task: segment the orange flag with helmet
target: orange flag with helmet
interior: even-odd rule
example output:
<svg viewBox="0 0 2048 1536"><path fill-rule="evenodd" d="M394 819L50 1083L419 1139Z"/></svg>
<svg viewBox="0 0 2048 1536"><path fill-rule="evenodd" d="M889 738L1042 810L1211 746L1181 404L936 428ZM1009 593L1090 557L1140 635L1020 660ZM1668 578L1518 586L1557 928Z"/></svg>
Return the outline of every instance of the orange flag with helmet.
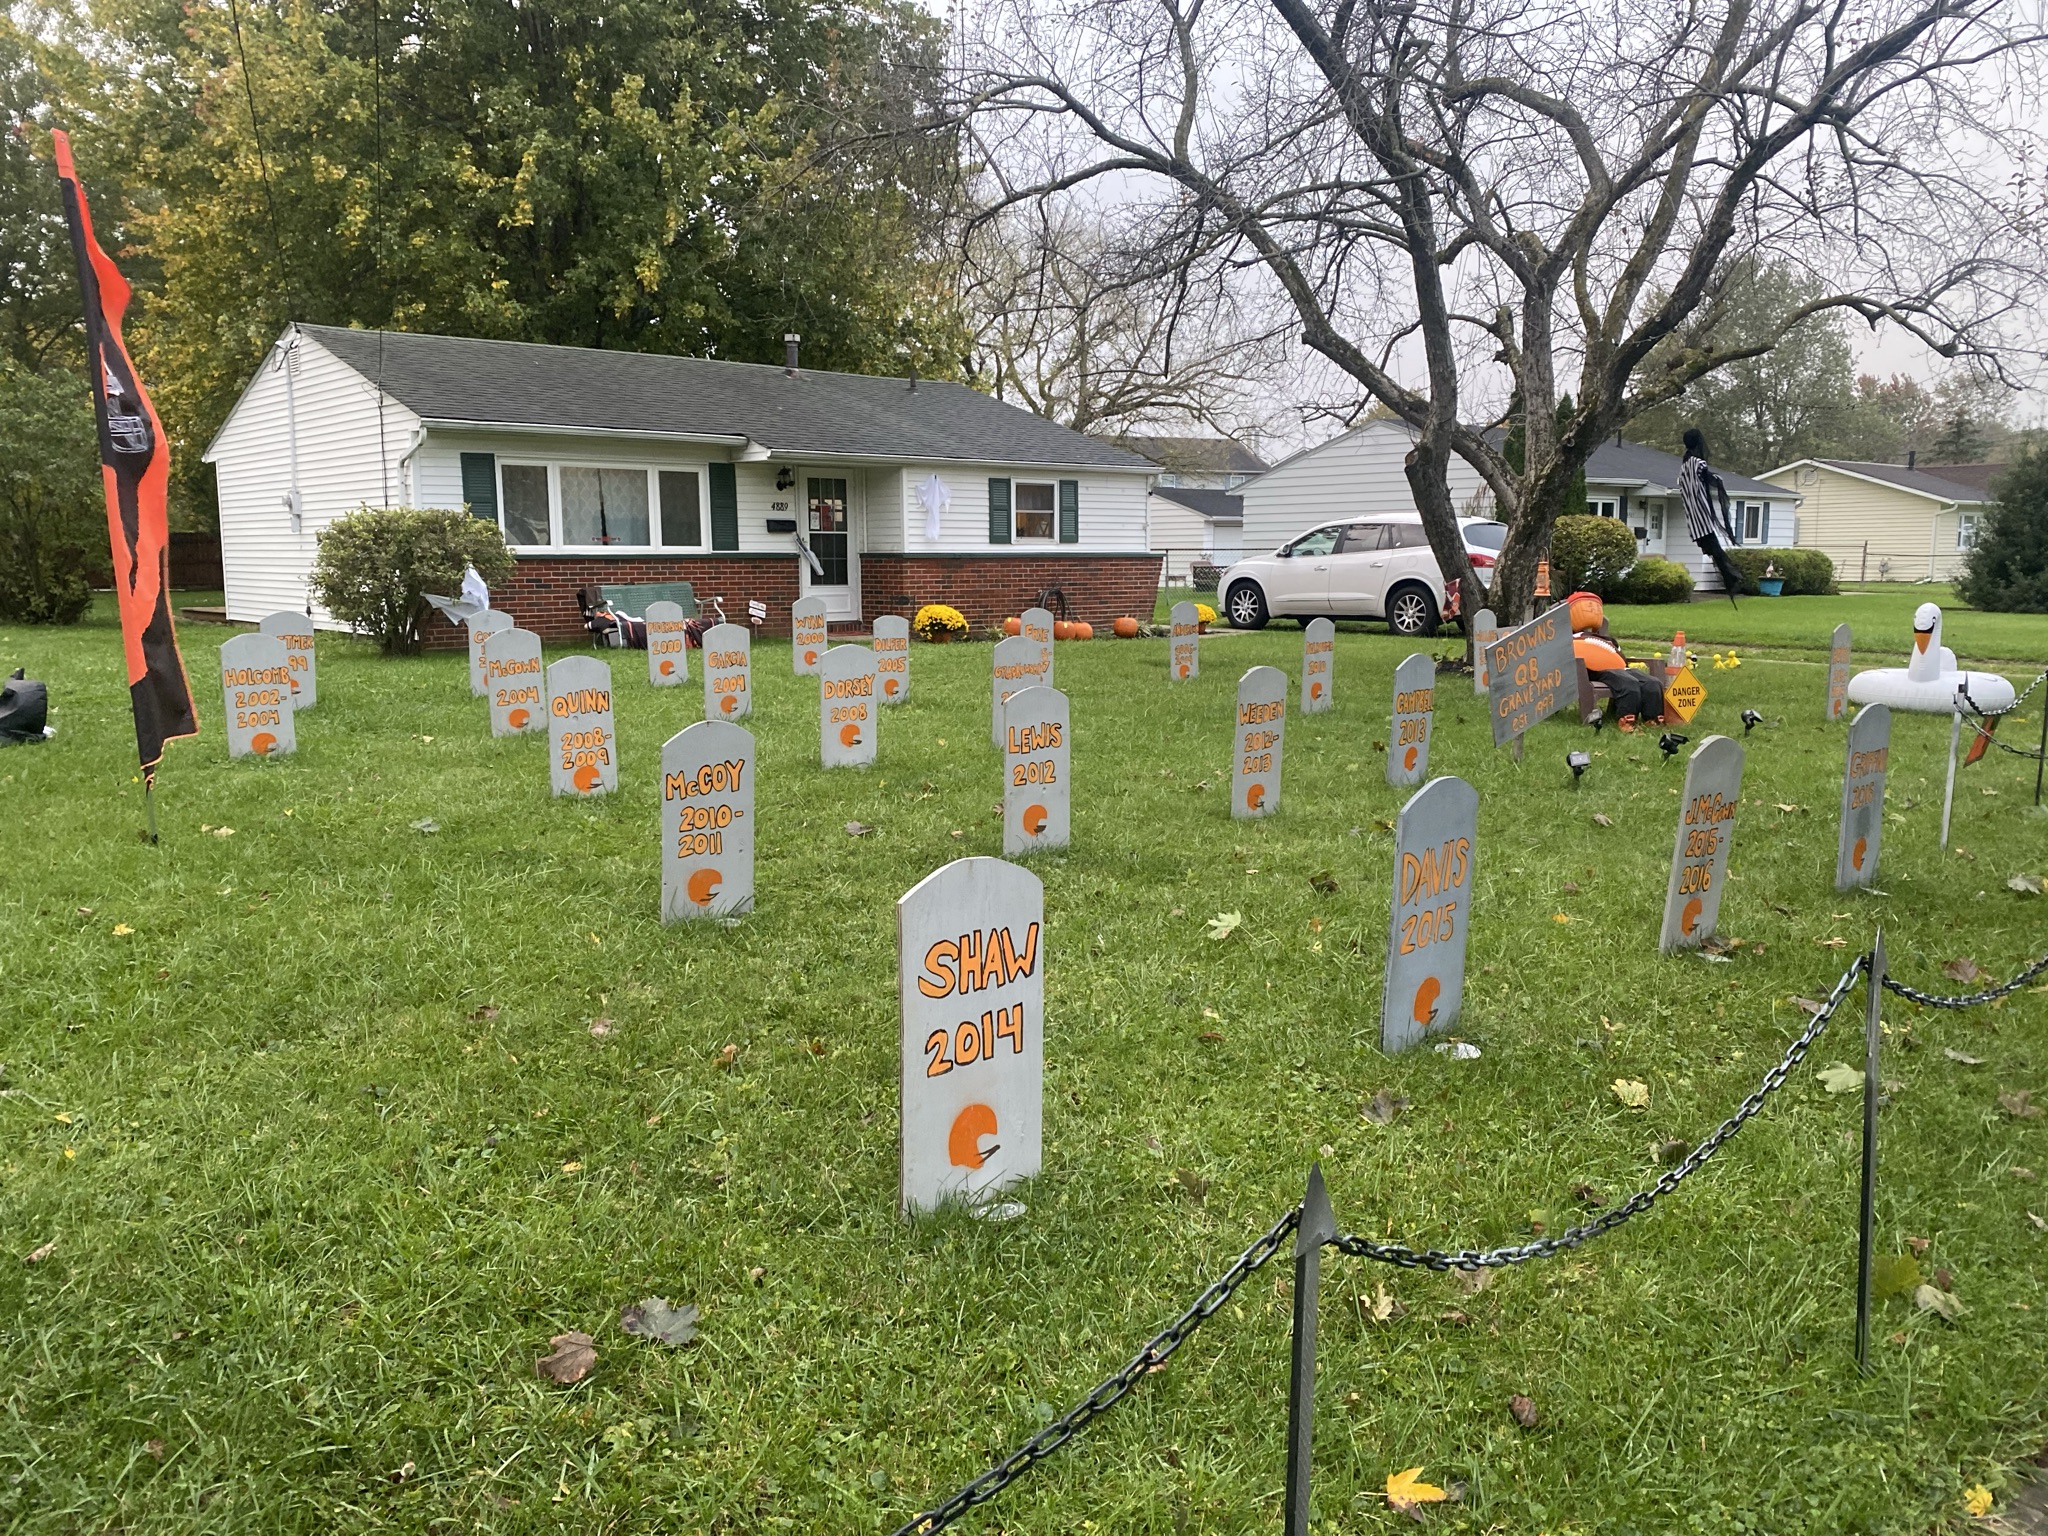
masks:
<svg viewBox="0 0 2048 1536"><path fill-rule="evenodd" d="M197 735L198 725L190 688L174 634L168 596L168 530L166 496L169 456L162 427L125 348L121 324L132 289L95 239L84 193L75 171L66 133L53 132L54 153L84 307L87 362L97 423L113 561L113 574L124 638L128 679L140 761L149 787L167 741Z"/></svg>

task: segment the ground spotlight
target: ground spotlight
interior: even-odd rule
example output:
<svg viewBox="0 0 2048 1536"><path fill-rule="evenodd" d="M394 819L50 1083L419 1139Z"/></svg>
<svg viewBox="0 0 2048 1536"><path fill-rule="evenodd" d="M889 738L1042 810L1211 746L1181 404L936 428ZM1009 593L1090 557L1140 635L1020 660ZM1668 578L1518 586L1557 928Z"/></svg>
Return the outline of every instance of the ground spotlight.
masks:
<svg viewBox="0 0 2048 1536"><path fill-rule="evenodd" d="M1572 774L1575 786L1581 776L1591 764L1589 753L1575 750L1568 752L1566 762Z"/></svg>
<svg viewBox="0 0 2048 1536"><path fill-rule="evenodd" d="M1688 743L1689 737L1683 734L1672 732L1666 732L1659 737L1659 745L1666 761L1678 753L1681 748Z"/></svg>
<svg viewBox="0 0 2048 1536"><path fill-rule="evenodd" d="M1758 712L1753 709L1745 709L1741 714L1740 718L1744 726L1746 736L1756 727L1764 723L1764 717Z"/></svg>

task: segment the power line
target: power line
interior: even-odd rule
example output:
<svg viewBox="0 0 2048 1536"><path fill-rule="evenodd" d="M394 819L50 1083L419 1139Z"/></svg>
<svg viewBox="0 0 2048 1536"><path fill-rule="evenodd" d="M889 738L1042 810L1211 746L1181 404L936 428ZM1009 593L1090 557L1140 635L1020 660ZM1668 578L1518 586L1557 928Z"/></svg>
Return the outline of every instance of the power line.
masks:
<svg viewBox="0 0 2048 1536"><path fill-rule="evenodd" d="M245 50L237 0L229 0L231 28L251 122L252 136L259 162L259 176L263 191L275 263L284 286L292 313L287 319L296 319L299 305L289 266L284 260L273 192L268 172L259 115Z"/></svg>

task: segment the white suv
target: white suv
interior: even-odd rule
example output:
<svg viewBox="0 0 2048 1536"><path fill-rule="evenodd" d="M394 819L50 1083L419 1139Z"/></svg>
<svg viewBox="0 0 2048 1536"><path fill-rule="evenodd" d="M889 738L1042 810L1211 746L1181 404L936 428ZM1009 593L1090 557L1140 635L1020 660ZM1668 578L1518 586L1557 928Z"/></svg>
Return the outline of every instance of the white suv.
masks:
<svg viewBox="0 0 2048 1536"><path fill-rule="evenodd" d="M1446 608L1445 582L1416 512L1405 512L1336 521L1309 530L1269 554L1245 558L1225 571L1218 584L1224 616L1234 628L1259 629L1275 616L1308 619L1318 616L1385 619L1393 633L1416 638L1433 634ZM1506 526L1486 519L1460 519L1460 527L1475 567L1483 570L1494 564Z"/></svg>

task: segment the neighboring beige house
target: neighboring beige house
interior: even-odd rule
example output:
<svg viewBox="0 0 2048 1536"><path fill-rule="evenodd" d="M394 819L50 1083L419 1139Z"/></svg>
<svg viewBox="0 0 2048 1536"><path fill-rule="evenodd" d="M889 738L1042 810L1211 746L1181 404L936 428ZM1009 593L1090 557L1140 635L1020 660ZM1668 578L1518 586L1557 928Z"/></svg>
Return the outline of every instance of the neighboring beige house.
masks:
<svg viewBox="0 0 2048 1536"><path fill-rule="evenodd" d="M1794 488L1802 497L1797 544L1820 550L1832 559L1839 578L1847 580L1944 581L1954 578L1991 503L1990 481L2002 466L1987 464L1919 465L1911 454L1906 465L1806 458L1770 472L1765 478Z"/></svg>

